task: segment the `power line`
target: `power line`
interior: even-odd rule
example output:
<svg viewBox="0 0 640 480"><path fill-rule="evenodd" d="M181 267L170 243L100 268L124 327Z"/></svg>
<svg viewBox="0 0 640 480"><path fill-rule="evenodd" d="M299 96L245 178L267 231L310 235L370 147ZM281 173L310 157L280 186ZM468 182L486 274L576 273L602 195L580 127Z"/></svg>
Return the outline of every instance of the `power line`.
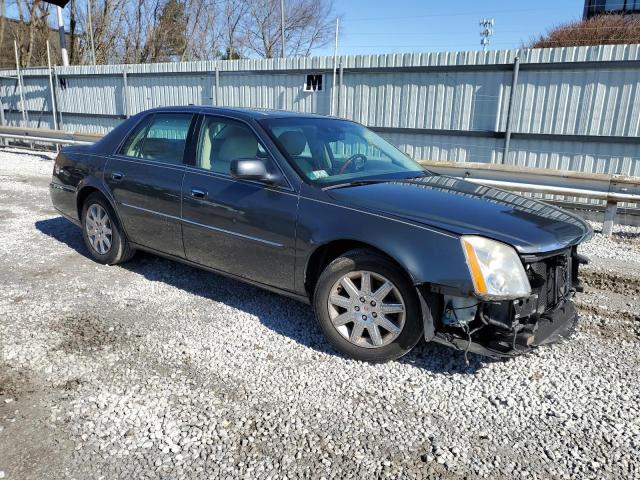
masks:
<svg viewBox="0 0 640 480"><path fill-rule="evenodd" d="M359 21L382 20L404 19L427 18L457 16L478 16L488 13L486 11L474 12L457 12L451 13L414 15L402 16L367 17L363 17L349 18L349 21ZM499 13L511 13L544 11L548 11L548 8L534 8L532 9L518 9L514 10L500 9Z"/></svg>
<svg viewBox="0 0 640 480"><path fill-rule="evenodd" d="M344 44L344 49L352 51L356 48L371 49L377 49L385 51L407 48L412 49L421 49L428 48L430 52L436 49L461 48L475 50L472 42L464 43L439 43L435 44L428 39L436 38L440 35L446 36L451 31L434 31L430 28L428 31L412 32L384 32L384 36L392 36L414 40L409 42L389 45L388 43L374 44L367 42L368 37L381 37L381 32L377 31L346 33L345 38L361 39L366 41L353 45ZM481 32L483 49L486 50L490 43L496 46L508 46L512 48L526 48L524 44L531 44L537 41L542 41L547 47L560 46L566 46L566 41L545 40L545 36L556 27L551 27L543 32L530 34L528 38L520 38L520 47L516 41L494 43L489 39L493 32L492 25L485 25L481 23ZM441 13L405 16L371 17L349 18L348 22L362 22L378 20L388 20L408 18L455 17L471 15L475 12L455 12L453 13ZM621 25L623 26L580 27L580 31L595 32L617 32L623 27L625 36L639 29L640 27ZM535 8L515 9L500 10L500 14L509 12L526 13L549 11L546 7L539 7ZM589 40L578 40L571 43L575 46L587 46L604 44ZM616 42L628 43L628 38L620 36L606 39L606 44L611 44ZM499 31L506 34L523 33L522 29L501 30ZM624 1L616 4L609 3L608 7L625 6Z"/></svg>
<svg viewBox="0 0 640 480"><path fill-rule="evenodd" d="M394 36L417 36L422 35L429 36L447 34L451 33L450 30L440 31L436 31L430 30L431 31L410 32L404 31L390 33ZM622 27L616 26L604 26L600 27L578 27L582 30L618 30ZM347 33L343 35L351 36L380 36L380 31L376 32L363 32ZM511 30L504 30L500 29L500 33L521 33L523 29ZM640 30L640 22L636 27L634 24L633 28Z"/></svg>
<svg viewBox="0 0 640 480"><path fill-rule="evenodd" d="M475 45L472 41L465 43L443 43L439 44L429 43L397 44L383 44L342 45L342 49L363 48L376 48L380 49L391 48L397 48L436 47L440 48L451 47L462 47L471 45ZM619 41L623 43L616 44L606 43L608 44L596 43L592 40L571 40L572 45L567 45L567 41L559 41L543 40L542 42L546 44L551 44L559 46L576 46L575 44L581 44L577 46L601 46L625 44L626 38L611 38L606 40L615 42ZM506 45L513 46L513 42L496 42L492 45ZM532 47L514 47L510 49L531 49Z"/></svg>

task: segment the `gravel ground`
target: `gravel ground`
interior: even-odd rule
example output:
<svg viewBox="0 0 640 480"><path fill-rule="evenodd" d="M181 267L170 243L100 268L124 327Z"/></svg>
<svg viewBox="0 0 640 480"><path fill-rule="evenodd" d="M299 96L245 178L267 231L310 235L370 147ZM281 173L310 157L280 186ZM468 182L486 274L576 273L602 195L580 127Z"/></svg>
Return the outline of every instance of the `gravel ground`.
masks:
<svg viewBox="0 0 640 480"><path fill-rule="evenodd" d="M58 216L49 204L48 183L53 164L49 155L4 148L0 155L0 478L335 478L631 478L640 476L640 434L638 374L640 360L640 228L618 227L612 239L598 235L581 249L594 260L583 272L589 289L576 299L583 317L575 338L510 361L492 361L471 354L468 367L461 353L424 342L402 360L376 366L342 358L327 346L307 306L224 278L146 254L123 266L104 267L89 260L79 230Z"/></svg>

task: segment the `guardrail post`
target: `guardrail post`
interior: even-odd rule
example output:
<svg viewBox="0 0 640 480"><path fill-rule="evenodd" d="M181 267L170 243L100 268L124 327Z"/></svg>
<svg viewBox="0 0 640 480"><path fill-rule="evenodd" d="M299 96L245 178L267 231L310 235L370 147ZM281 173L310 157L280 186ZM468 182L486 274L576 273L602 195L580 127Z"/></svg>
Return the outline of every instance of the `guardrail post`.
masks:
<svg viewBox="0 0 640 480"><path fill-rule="evenodd" d="M602 231L603 235L608 236L612 234L617 208L617 201L607 201L604 217L603 227Z"/></svg>
<svg viewBox="0 0 640 480"><path fill-rule="evenodd" d="M518 78L520 63L519 57L516 57L514 61L512 82L507 113L505 137L504 150L501 164L506 164L508 159L512 129L512 118L517 86L518 86Z"/></svg>

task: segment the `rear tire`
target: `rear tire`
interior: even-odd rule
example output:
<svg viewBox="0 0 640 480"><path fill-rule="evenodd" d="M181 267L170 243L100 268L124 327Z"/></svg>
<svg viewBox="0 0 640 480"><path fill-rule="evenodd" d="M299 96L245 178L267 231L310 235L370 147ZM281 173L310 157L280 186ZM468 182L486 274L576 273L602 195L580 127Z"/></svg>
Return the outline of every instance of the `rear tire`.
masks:
<svg viewBox="0 0 640 480"><path fill-rule="evenodd" d="M358 360L377 363L396 359L408 353L418 342L423 334L423 326L417 294L405 272L387 257L366 248L350 251L333 260L324 270L317 281L313 301L316 317L327 339L341 353Z"/></svg>
<svg viewBox="0 0 640 480"><path fill-rule="evenodd" d="M116 214L110 204L102 194L96 192L88 196L83 205L81 217L83 237L91 257L98 263L110 265L122 263L128 260L134 255L135 251L130 245L118 221Z"/></svg>

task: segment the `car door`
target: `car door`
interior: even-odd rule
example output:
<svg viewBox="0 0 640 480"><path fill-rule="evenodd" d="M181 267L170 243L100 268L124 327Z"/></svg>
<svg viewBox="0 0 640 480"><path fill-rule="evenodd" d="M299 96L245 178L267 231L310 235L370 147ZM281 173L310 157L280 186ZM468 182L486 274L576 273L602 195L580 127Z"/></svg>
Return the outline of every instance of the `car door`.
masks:
<svg viewBox="0 0 640 480"><path fill-rule="evenodd" d="M268 153L252 128L245 122L229 118L204 115L198 130L194 165L186 169L182 190L183 206L183 235L186 258L203 265L268 285L289 290L294 290L295 227L298 197L283 177L282 184L270 185L261 182L233 179L229 172L231 161L240 158L261 158L272 172L279 168Z"/></svg>
<svg viewBox="0 0 640 480"><path fill-rule="evenodd" d="M184 162L185 151L192 121L195 116L191 113L157 113L148 116L135 127L115 155L111 156L107 164L104 178L115 200L118 212L129 240L134 243L161 252L177 256L184 257L181 222L181 190L185 167Z"/></svg>

